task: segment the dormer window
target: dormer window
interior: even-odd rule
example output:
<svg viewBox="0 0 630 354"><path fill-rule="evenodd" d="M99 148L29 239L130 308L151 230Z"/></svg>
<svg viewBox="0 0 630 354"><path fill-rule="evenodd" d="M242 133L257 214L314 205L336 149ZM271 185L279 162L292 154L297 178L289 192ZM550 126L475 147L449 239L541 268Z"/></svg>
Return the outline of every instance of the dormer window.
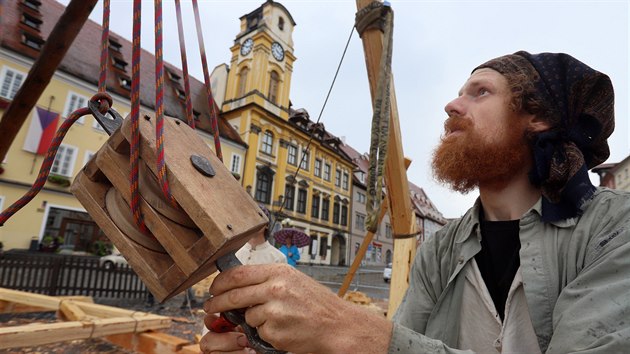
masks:
<svg viewBox="0 0 630 354"><path fill-rule="evenodd" d="M22 34L22 43L29 47L38 51L42 49L41 48L44 42L44 40L31 34L24 32Z"/></svg>
<svg viewBox="0 0 630 354"><path fill-rule="evenodd" d="M282 32L284 29L284 24L285 22L283 18L281 17L279 17L278 22L278 27Z"/></svg>
<svg viewBox="0 0 630 354"><path fill-rule="evenodd" d="M23 4L28 7L34 10L39 11L39 7L41 6L41 2L37 0L23 0Z"/></svg>
<svg viewBox="0 0 630 354"><path fill-rule="evenodd" d="M22 23L34 29L39 30L42 22L43 21L39 19L26 13L22 13Z"/></svg>
<svg viewBox="0 0 630 354"><path fill-rule="evenodd" d="M128 63L122 59L120 58L114 58L116 57L112 58L114 67L123 71L125 71L126 65L128 65Z"/></svg>
<svg viewBox="0 0 630 354"><path fill-rule="evenodd" d="M184 100L186 99L186 95L184 90L180 89L175 89L177 95L179 99Z"/></svg>
<svg viewBox="0 0 630 354"><path fill-rule="evenodd" d="M116 40L112 38L109 38L109 49L116 52L121 52L121 49L122 45Z"/></svg>
<svg viewBox="0 0 630 354"><path fill-rule="evenodd" d="M125 89L130 90L131 88L131 79L130 79L127 77L120 77L119 80L120 86Z"/></svg>
<svg viewBox="0 0 630 354"><path fill-rule="evenodd" d="M179 81L181 78L180 76L170 70L166 70L167 73L170 80L172 81L179 82Z"/></svg>

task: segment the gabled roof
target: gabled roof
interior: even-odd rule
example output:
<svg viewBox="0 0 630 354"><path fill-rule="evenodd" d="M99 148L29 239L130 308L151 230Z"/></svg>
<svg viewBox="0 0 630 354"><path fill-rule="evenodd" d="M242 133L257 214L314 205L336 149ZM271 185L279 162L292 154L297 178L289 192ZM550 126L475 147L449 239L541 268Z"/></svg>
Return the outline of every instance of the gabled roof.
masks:
<svg viewBox="0 0 630 354"><path fill-rule="evenodd" d="M102 26L88 19L82 28L57 69L93 85L97 86L100 72L100 49ZM3 33L1 46L32 59L36 59L38 52L26 46L21 42L23 25L21 21L22 2L18 0L5 0L1 25ZM107 91L128 98L131 92L120 85L120 78L131 79L132 43L118 35L110 31L110 39L121 46L118 54L110 49L110 57L115 57L127 64L124 69L115 68L110 64L107 80ZM183 72L173 65L165 63L164 86L164 102L166 115L186 120L184 103L178 96L178 90L183 91ZM140 103L151 110L155 108L155 56L143 49L141 53ZM210 134L212 133L206 89L204 83L190 76L191 98L194 110L200 114L196 124L197 128ZM40 28L41 37L46 40L65 9L63 5L52 0L41 0L40 12L42 22ZM219 131L221 136L247 148L246 143L241 139L237 131L221 117L219 117ZM167 71L171 71L181 78L178 82L171 80ZM132 20L130 15L128 21Z"/></svg>

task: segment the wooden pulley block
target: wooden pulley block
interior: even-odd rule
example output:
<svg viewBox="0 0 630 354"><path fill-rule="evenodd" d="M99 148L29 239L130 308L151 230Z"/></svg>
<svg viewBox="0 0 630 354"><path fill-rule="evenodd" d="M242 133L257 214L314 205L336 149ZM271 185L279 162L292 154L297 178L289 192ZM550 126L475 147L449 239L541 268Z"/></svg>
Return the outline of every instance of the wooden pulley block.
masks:
<svg viewBox="0 0 630 354"><path fill-rule="evenodd" d="M155 127L156 122L153 114L142 112L140 119L140 155L139 172L140 210L149 233L144 233L137 228L130 209L130 163L131 119L126 119L79 173L71 186L71 190L102 230L128 261L131 266L159 301L163 301L192 286L215 271L217 259L239 248L253 235L264 230L268 220L256 203L196 132L183 122L166 116L164 123L165 164L171 192L179 207L172 206L164 197L158 183L157 175Z"/></svg>

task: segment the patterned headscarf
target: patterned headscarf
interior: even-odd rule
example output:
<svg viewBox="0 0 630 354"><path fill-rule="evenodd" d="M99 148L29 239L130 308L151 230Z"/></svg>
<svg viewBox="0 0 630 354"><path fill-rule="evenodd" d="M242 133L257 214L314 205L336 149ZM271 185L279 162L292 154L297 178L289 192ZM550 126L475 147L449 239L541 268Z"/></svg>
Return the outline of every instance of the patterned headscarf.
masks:
<svg viewBox="0 0 630 354"><path fill-rule="evenodd" d="M583 203L591 198L595 190L588 176L588 170L605 161L609 155L607 139L614 130L614 94L612 85L608 76L593 69L569 55L561 53L549 53L533 54L523 51L490 60L474 69L489 68L497 71L510 80L517 80L522 94L527 95L544 107L541 118L549 122L552 129L534 135L532 143L534 166L530 174L530 179L533 184L542 188L543 198L543 220L548 221L560 220L580 215Z"/></svg>

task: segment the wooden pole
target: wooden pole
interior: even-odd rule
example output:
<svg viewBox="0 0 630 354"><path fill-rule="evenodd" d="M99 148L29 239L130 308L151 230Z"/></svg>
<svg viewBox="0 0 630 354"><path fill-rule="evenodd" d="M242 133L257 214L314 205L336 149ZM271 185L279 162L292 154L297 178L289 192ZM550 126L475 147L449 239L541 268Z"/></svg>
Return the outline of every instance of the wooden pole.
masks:
<svg viewBox="0 0 630 354"><path fill-rule="evenodd" d="M0 139L0 162L4 159L17 134L42 93L49 83L57 68L96 4L97 0L72 0L56 24L46 41L39 56L31 68L27 77L0 121L0 132L2 132L2 139Z"/></svg>
<svg viewBox="0 0 630 354"><path fill-rule="evenodd" d="M338 292L338 296L342 297L345 295L350 284L351 283L356 271L359 267L369 245L372 241L374 234L374 232L369 231L364 238L363 242L358 250L353 262L349 270L344 279L344 281L340 288ZM387 198L386 196L386 201L382 205L378 218L377 225L381 225L380 224L387 210L388 206Z"/></svg>
<svg viewBox="0 0 630 354"><path fill-rule="evenodd" d="M394 235L409 235L413 233L415 228L406 172L394 85L393 74L390 89L390 99L391 105L388 153L386 161L385 172L387 194L390 199L390 216ZM391 317L401 302L408 285L409 271L412 260L415 255L415 238L394 240L394 252L390 290L388 316ZM379 72L383 41L383 33L377 29L368 29L362 34L362 38L372 99L374 101ZM359 11L370 4L373 0L355 0Z"/></svg>

